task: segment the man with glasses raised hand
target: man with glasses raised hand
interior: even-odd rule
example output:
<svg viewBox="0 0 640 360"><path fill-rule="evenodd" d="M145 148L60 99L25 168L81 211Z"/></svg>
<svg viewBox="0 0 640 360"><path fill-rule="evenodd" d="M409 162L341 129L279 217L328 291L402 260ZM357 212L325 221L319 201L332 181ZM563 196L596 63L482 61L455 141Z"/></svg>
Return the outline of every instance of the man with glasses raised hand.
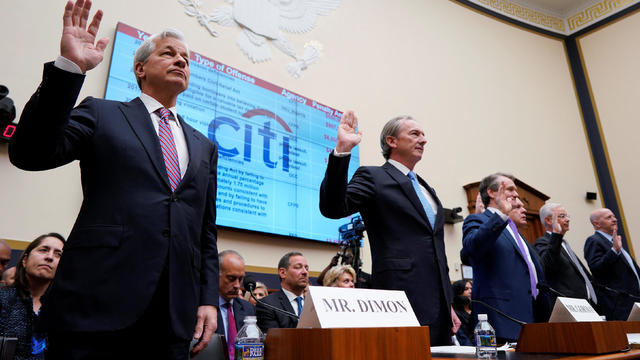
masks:
<svg viewBox="0 0 640 360"><path fill-rule="evenodd" d="M564 207L558 203L547 203L539 211L540 219L545 228L546 232L543 236L537 239L534 246L540 256L541 260L549 285L560 293L568 297L587 299L595 306L597 302L597 296L593 288L591 274L578 258L564 237L570 227L570 217Z"/></svg>

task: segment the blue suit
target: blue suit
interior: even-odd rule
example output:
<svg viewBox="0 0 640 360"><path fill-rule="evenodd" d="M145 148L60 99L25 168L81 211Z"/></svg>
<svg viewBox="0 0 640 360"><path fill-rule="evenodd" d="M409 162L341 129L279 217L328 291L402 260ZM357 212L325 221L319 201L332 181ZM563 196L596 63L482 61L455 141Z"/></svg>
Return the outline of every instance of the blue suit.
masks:
<svg viewBox="0 0 640 360"><path fill-rule="evenodd" d="M41 314L45 330L90 332L119 330L131 325L140 318L149 305L162 276L168 289L167 310L175 336L190 340L194 331L198 305L218 305L218 269L215 219L217 146L180 119L189 152L189 165L176 191L171 191L158 138L147 110L139 97L128 103L89 98L73 109L85 76L62 71L49 62L45 67L41 85L26 105L9 149L10 161L21 169L34 171L51 169L79 159L82 183L83 202L66 246Z"/></svg>
<svg viewBox="0 0 640 360"><path fill-rule="evenodd" d="M468 256L473 270L473 281L472 299L482 301L519 320L529 323L543 319L549 309L543 308L539 316L534 309L528 267L515 240L506 228L508 223L499 216L488 210L483 213L469 215L465 220L463 226L463 254ZM514 340L518 338L520 330L520 325L505 318L484 306L474 302L473 311L477 322L477 314L484 313L488 314L489 323L494 327L497 337ZM538 282L544 282L543 271L534 248L525 242L537 272ZM538 298L546 308L544 294L539 293Z"/></svg>

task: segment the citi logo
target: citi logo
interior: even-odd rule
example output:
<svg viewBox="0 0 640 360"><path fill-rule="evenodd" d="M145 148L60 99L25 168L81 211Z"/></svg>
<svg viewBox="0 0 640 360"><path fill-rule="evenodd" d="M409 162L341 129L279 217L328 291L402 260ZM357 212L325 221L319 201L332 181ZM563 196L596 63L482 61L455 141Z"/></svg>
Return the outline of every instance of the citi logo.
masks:
<svg viewBox="0 0 640 360"><path fill-rule="evenodd" d="M233 158L242 155L245 162L252 162L252 149L254 136L256 135L258 143L262 137L262 161L269 168L276 168L278 165L278 156L282 161L282 170L289 173L290 147L290 137L286 133L292 134L292 131L288 124L280 117L271 111L264 109L253 109L244 113L242 116L248 119L259 116L268 118L261 127L257 127L254 134L254 125L247 123L244 124L244 128L236 121L228 117L223 116L217 117L211 121L208 130L208 135L209 139L218 145L219 153L224 156ZM221 144L216 136L216 132L226 126L230 127L236 133L244 131L244 139L242 152L236 147L224 147L229 144ZM271 129L272 120L286 132L278 139L278 134ZM278 145L282 143L281 155L280 157ZM271 160L273 155L276 160Z"/></svg>

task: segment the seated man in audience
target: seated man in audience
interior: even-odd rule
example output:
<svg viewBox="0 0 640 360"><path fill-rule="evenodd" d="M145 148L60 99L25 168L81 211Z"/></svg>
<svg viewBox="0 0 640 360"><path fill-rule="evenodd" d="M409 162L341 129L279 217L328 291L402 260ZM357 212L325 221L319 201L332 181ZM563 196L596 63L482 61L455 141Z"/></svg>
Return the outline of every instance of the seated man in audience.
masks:
<svg viewBox="0 0 640 360"><path fill-rule="evenodd" d="M0 278L0 287L5 286L10 286L14 284L15 278L15 272L16 268L14 265L13 267L7 268Z"/></svg>
<svg viewBox="0 0 640 360"><path fill-rule="evenodd" d="M545 228L546 232L543 236L537 239L534 246L540 257L549 285L560 293L567 297L587 299L591 301L593 305L597 304L597 297L591 282L591 275L568 244L564 237L570 226L570 218L563 206L557 203L547 203L539 211L541 221ZM555 296L552 296L552 304L555 303Z"/></svg>
<svg viewBox="0 0 640 360"><path fill-rule="evenodd" d="M631 296L640 296L640 269L630 255L622 246L622 240L618 232L618 222L611 209L603 208L591 212L590 220L595 230L594 234L587 238L584 248L584 256L594 277L594 282L601 290L598 294L598 302L600 310L607 320L626 320L635 301Z"/></svg>
<svg viewBox="0 0 640 360"><path fill-rule="evenodd" d="M255 316L255 307L238 296L245 274L245 263L243 258L240 254L233 250L225 250L219 253L219 299L220 309L218 313L218 325L216 333L225 335L230 359L234 359L234 344L238 330L242 327L246 316Z"/></svg>
<svg viewBox="0 0 640 360"><path fill-rule="evenodd" d="M463 226L463 249L461 254L468 257L473 268L474 282L472 292L472 299L481 301L517 319L528 323L536 321L547 321L548 305L544 296L538 294L537 281L544 282L543 271L535 251L522 237L517 230L517 226L526 225L526 212L519 197L513 176L499 173L486 176L479 185L479 190L486 209L482 214L470 214L465 220ZM514 341L518 339L521 326L487 307L480 304L473 304L474 322L477 314L486 313L490 324L494 327L498 342Z"/></svg>
<svg viewBox="0 0 640 360"><path fill-rule="evenodd" d="M0 239L0 276L3 274L7 267L11 259L11 249L9 245L6 241Z"/></svg>
<svg viewBox="0 0 640 360"><path fill-rule="evenodd" d="M15 359L44 359L44 351L47 345L44 334L34 332L34 324L37 319L41 306L41 298L49 286L55 274L62 253L65 240L60 234L50 233L38 237L27 246L16 266L16 282L11 286L0 288L0 335L7 337L16 337L18 341L15 353Z"/></svg>
<svg viewBox="0 0 640 360"><path fill-rule="evenodd" d="M309 282L308 264L304 256L299 252L289 252L280 259L278 266L278 271L281 283L281 291L276 292L262 299L262 302L295 315L300 316L304 302L304 292ZM267 307L259 302L256 307L258 321L258 325L262 331L266 333L271 328L296 328L298 320L295 317L284 314Z"/></svg>

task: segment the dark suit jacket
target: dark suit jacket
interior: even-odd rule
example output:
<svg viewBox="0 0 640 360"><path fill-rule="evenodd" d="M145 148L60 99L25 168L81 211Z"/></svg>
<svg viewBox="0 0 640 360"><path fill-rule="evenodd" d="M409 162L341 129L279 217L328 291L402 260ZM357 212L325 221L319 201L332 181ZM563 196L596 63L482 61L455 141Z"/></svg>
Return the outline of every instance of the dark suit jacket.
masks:
<svg viewBox="0 0 640 360"><path fill-rule="evenodd" d="M256 312L255 308L251 303L240 298L236 297L233 301L233 305L232 305L234 317L236 325L236 330L239 331L244 324L244 318L247 316L255 316ZM218 311L217 320L218 327L215 332L219 334L225 335L224 323L222 318L221 311ZM221 307L224 304L220 304Z"/></svg>
<svg viewBox="0 0 640 360"><path fill-rule="evenodd" d="M263 305L259 301L256 305L257 323L261 330L266 334L269 328L296 328L298 320L295 318L278 312ZM277 308L291 313L295 315L295 311L285 293L281 290L261 299L261 301Z"/></svg>
<svg viewBox="0 0 640 360"><path fill-rule="evenodd" d="M180 118L189 152L189 166L175 193L171 191L158 138L146 109L139 97L130 102L119 102L88 98L73 110L84 77L55 68L50 62L45 67L42 84L26 105L9 148L10 161L21 169L33 171L51 169L79 159L83 194L82 206L67 242L47 299L42 308L43 326L60 331L108 331L124 328L140 318L150 301L166 266L169 291L169 311L174 332L181 338L191 339L195 326L197 307L201 305L218 305L218 272L215 218L217 147Z"/></svg>
<svg viewBox="0 0 640 360"><path fill-rule="evenodd" d="M588 299L587 289L584 280L579 270L562 246L562 242L563 238L561 234L553 233L545 233L543 236L537 239L534 246L540 257L547 281L550 286L567 297ZM591 276L588 270L578 258L579 264L587 275L590 281Z"/></svg>
<svg viewBox="0 0 640 360"><path fill-rule="evenodd" d="M500 216L488 210L483 213L469 215L465 220L463 226L463 253L468 256L473 268L473 280L472 299L482 301L519 320L529 323L536 321L546 321L544 317L549 315L545 295L540 291L538 297L541 304L540 315L535 311L531 291L528 267L515 241L506 228L507 224ZM509 339L517 339L520 331L520 325L501 316L495 312L480 304L474 302L473 307L474 321L477 321L477 314L486 313L490 324L494 327L497 337ZM544 282L544 273L534 249L525 241L535 267L539 282Z"/></svg>
<svg viewBox="0 0 640 360"><path fill-rule="evenodd" d="M320 209L323 215L329 218L341 218L359 211L363 217L371 247L372 267L372 287L381 289L404 290L421 325L430 325L432 334L437 331L448 332L439 338L450 338L451 319L450 310L452 294L444 245L444 223L443 208L434 191L423 179L418 178L421 183L430 193L437 203L437 213L434 230L428 221L423 207L412 185L411 180L390 163L379 166L360 167L347 185L348 166L350 157L335 157L332 152L320 191Z"/></svg>
<svg viewBox="0 0 640 360"><path fill-rule="evenodd" d="M640 291L637 278L622 253L618 255L612 249L612 243L601 234L597 232L587 238L584 248L584 254L594 279L595 283L608 287L612 289L640 297ZM608 320L627 320L635 299L599 288L598 299L600 308ZM640 275L640 270L634 260L633 264L636 270Z"/></svg>

